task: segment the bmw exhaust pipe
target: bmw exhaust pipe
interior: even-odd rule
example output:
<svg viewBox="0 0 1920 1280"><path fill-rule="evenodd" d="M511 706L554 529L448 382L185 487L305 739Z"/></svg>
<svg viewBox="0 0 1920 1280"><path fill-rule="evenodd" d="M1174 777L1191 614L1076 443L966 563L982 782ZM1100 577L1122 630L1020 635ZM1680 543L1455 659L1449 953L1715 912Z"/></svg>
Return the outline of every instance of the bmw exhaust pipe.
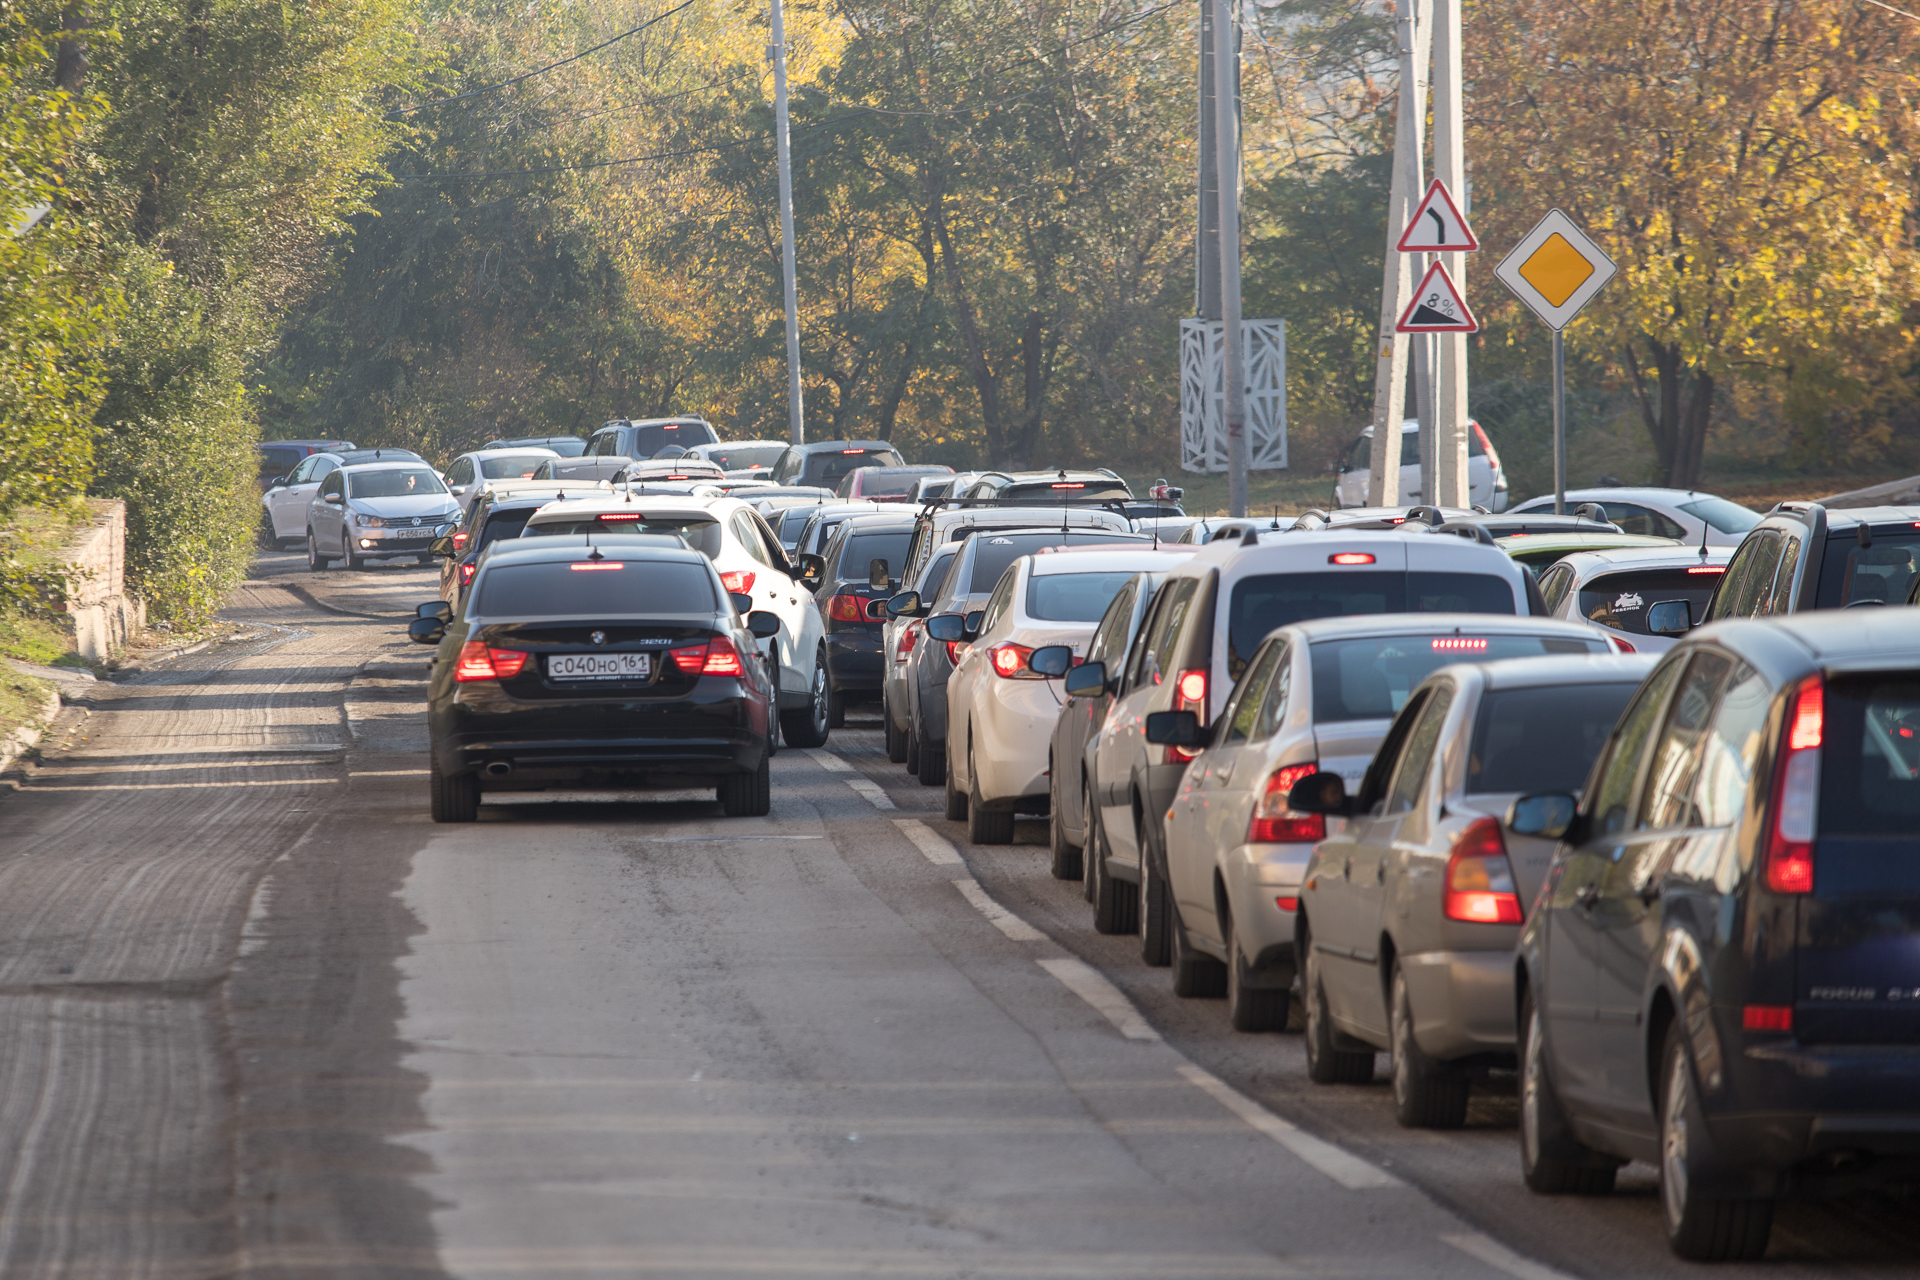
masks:
<svg viewBox="0 0 1920 1280"><path fill-rule="evenodd" d="M513 765L506 761L492 761L485 766L485 773L491 777L505 777L513 771Z"/></svg>

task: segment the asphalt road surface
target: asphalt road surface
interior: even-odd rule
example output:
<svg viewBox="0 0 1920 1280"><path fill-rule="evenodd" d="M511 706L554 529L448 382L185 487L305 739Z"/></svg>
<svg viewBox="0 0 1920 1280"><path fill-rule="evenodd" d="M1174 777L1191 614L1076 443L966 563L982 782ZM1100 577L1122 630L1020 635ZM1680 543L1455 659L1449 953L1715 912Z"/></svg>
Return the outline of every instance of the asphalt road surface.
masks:
<svg viewBox="0 0 1920 1280"><path fill-rule="evenodd" d="M267 555L229 610L246 637L108 685L66 718L41 761L0 788L0 1277L1268 1277L1326 1275L1541 1279L1697 1274L1663 1248L1651 1169L1630 1167L1614 1197L1535 1198L1519 1184L1511 1091L1480 1097L1463 1132L1405 1132L1393 1125L1384 1085L1322 1089L1306 1082L1298 1035L1235 1035L1218 1001L1180 1001L1130 940L1095 936L1078 889L1047 876L1043 824L1023 822L1015 846L977 849L938 815L939 795L885 761L877 725L853 723L821 751L779 753L769 818L724 820L709 796L533 797L485 806L477 825L438 828L427 818L423 651L403 642L404 618L436 589L431 571L397 565L311 575L296 555ZM1867 1202L1783 1208L1765 1263L1713 1270L1728 1277L1912 1275L1920 1261L1920 1216L1911 1205Z"/></svg>

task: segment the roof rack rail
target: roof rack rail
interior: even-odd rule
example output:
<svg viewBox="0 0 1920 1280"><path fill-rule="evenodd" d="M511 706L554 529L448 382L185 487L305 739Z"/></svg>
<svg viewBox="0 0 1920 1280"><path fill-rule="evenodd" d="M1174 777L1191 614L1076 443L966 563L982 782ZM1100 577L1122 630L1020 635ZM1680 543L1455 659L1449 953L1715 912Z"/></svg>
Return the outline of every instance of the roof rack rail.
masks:
<svg viewBox="0 0 1920 1280"><path fill-rule="evenodd" d="M1108 509L1124 517L1127 499L1111 498L949 498L936 497L923 499L920 504L922 515L932 514L936 509L1017 509L1022 507Z"/></svg>
<svg viewBox="0 0 1920 1280"><path fill-rule="evenodd" d="M1440 507L1427 505L1417 505L1408 508L1404 517L1404 522L1409 524L1422 523L1431 528L1439 528L1448 522Z"/></svg>
<svg viewBox="0 0 1920 1280"><path fill-rule="evenodd" d="M1481 525L1466 522L1452 521L1433 527L1432 532L1439 534L1450 534L1470 539L1487 546L1497 546L1492 534Z"/></svg>
<svg viewBox="0 0 1920 1280"><path fill-rule="evenodd" d="M1311 508L1296 517L1295 529L1303 528L1308 520L1317 520L1322 527L1331 523L1332 517L1326 510L1318 508Z"/></svg>

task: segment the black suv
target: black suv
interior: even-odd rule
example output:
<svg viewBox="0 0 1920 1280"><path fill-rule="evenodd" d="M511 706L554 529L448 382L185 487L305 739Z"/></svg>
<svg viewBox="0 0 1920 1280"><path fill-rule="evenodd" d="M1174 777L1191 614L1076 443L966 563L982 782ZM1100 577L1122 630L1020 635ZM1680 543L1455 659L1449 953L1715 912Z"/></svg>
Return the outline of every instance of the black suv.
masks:
<svg viewBox="0 0 1920 1280"><path fill-rule="evenodd" d="M637 460L645 460L672 446L688 449L704 444L718 443L718 437L709 423L697 417L636 420L616 419L608 421L592 435L584 451L587 456L619 456Z"/></svg>
<svg viewBox="0 0 1920 1280"><path fill-rule="evenodd" d="M1910 615L1896 609L1717 624L1676 645L1648 677L1613 731L1580 797L1522 796L1507 813L1510 830L1561 841L1516 949L1523 1176L1534 1192L1598 1194L1612 1190L1618 1165L1635 1158L1660 1168L1665 1226L1674 1252L1698 1260L1758 1258L1766 1247L1776 1197L1920 1186L1920 656Z"/></svg>
<svg viewBox="0 0 1920 1280"><path fill-rule="evenodd" d="M1920 579L1920 507L1904 505L1832 510L1817 503L1782 503L1745 535L1699 620L1677 608L1648 623L1665 622L1664 634L1680 634L1692 623L1805 612L1810 610L1905 604Z"/></svg>
<svg viewBox="0 0 1920 1280"><path fill-rule="evenodd" d="M818 486L834 489L849 472L864 467L898 467L906 465L900 454L887 442L875 440L831 440L791 446L776 459L768 479L777 486Z"/></svg>

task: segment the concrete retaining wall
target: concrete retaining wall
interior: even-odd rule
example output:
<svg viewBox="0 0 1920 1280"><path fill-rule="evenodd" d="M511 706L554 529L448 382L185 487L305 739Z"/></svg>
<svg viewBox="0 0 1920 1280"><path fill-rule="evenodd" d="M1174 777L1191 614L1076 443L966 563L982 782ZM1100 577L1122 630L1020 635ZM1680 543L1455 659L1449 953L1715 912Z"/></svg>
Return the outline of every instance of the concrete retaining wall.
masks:
<svg viewBox="0 0 1920 1280"><path fill-rule="evenodd" d="M144 602L125 592L125 504L119 500L89 499L87 504L94 517L90 525L79 531L62 553L67 582L67 596L62 606L75 652L89 660L106 660L144 627Z"/></svg>

